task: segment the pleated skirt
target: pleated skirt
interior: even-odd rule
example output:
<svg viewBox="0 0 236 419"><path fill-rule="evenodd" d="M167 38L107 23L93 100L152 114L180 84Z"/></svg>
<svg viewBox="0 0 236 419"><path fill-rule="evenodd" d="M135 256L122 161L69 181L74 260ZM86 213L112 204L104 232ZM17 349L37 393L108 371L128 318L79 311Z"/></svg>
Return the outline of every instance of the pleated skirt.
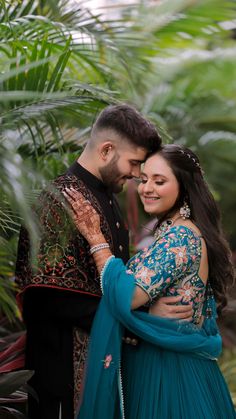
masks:
<svg viewBox="0 0 236 419"><path fill-rule="evenodd" d="M203 359L161 349L146 342L140 342L138 346L124 345L122 356L123 360L122 365L122 377L124 397L124 403L125 419L232 419L236 418L235 410L230 395L228 388L216 361Z"/></svg>

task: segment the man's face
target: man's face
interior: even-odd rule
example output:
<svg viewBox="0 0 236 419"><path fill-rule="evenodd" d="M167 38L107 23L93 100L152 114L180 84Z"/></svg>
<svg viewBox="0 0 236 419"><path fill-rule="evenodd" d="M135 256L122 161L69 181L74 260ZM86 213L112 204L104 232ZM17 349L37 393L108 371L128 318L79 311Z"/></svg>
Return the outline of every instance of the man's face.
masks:
<svg viewBox="0 0 236 419"><path fill-rule="evenodd" d="M147 152L148 151L141 147L136 147L132 145L128 145L118 148L116 148L112 157L110 161L105 165L99 169L101 178L103 182L112 192L117 193L121 192L126 181L131 178L140 176L140 168L142 163L146 158Z"/></svg>

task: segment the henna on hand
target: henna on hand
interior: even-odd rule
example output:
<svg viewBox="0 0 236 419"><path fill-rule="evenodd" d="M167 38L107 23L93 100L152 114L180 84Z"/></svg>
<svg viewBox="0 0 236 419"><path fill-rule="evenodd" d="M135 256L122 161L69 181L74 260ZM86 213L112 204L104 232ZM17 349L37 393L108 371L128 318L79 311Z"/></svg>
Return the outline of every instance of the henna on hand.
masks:
<svg viewBox="0 0 236 419"><path fill-rule="evenodd" d="M91 246L101 243L106 241L101 231L100 224L100 216L87 199L79 192L74 189L65 188L63 194L70 205L71 209L69 212L76 226L79 231L85 238Z"/></svg>

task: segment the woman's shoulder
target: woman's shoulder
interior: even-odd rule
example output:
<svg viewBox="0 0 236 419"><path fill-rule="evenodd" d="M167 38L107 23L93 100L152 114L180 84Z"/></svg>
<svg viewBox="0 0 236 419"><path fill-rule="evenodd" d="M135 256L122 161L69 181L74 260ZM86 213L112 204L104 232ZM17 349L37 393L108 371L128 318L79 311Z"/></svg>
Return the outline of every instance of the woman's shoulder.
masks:
<svg viewBox="0 0 236 419"><path fill-rule="evenodd" d="M159 245L165 247L165 242L168 246L175 246L179 247L183 246L188 248L191 247L193 251L198 251L201 246L201 241L202 237L200 232L195 226L183 224L182 223L170 227L166 233L160 238Z"/></svg>
<svg viewBox="0 0 236 419"><path fill-rule="evenodd" d="M170 227L167 232L167 235L173 235L173 234L180 238L185 237L193 238L193 237L199 240L203 237L202 236L201 232L197 226L193 223L188 221L186 223L183 219L182 223L181 221Z"/></svg>

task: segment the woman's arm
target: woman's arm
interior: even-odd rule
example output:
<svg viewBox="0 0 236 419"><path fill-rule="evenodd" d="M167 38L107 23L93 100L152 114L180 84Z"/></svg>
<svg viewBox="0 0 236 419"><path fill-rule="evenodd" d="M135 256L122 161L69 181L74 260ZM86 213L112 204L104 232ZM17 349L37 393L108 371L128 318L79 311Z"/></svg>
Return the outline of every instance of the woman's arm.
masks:
<svg viewBox="0 0 236 419"><path fill-rule="evenodd" d="M72 209L70 213L77 228L89 243L91 252L93 256L97 269L100 275L106 262L112 254L109 247L105 248L99 249L99 245L107 244L106 240L100 229L100 218L97 212L87 200L79 192L69 189L65 189L64 195L70 204ZM132 301L132 309L135 309L145 304L149 299L148 294L138 286L136 285Z"/></svg>
<svg viewBox="0 0 236 419"><path fill-rule="evenodd" d="M175 278L177 273L181 268L182 263L176 267L176 253L178 246L180 246L178 238L174 244L174 249L169 248L170 243L167 237L166 243L162 243L163 248L156 256L154 248L152 258L155 262L151 265L146 266L143 260L140 269L135 275L136 285L133 296L131 307L135 309L142 306L150 300L156 298ZM72 209L68 209L72 217L77 228L89 243L90 247L90 251L93 256L95 263L100 274L106 262L112 254L103 234L100 228L100 217L89 201L86 200L80 192L69 189L65 189L64 195L70 204ZM159 304L160 309L157 302L155 309L155 315L159 315L162 317L191 319L192 313L192 308L183 306L183 310L174 310L164 302ZM185 265L191 261L187 255L188 239L185 244L178 250L182 252L182 256L185 260ZM182 297L173 297L175 305ZM167 316L162 314L167 307ZM129 275L127 272L127 280L129 280ZM175 251L172 254L171 250Z"/></svg>
<svg viewBox="0 0 236 419"><path fill-rule="evenodd" d="M145 304L150 300L148 294L144 291L138 286L136 286L134 292L132 300L131 307L132 309L136 309Z"/></svg>

